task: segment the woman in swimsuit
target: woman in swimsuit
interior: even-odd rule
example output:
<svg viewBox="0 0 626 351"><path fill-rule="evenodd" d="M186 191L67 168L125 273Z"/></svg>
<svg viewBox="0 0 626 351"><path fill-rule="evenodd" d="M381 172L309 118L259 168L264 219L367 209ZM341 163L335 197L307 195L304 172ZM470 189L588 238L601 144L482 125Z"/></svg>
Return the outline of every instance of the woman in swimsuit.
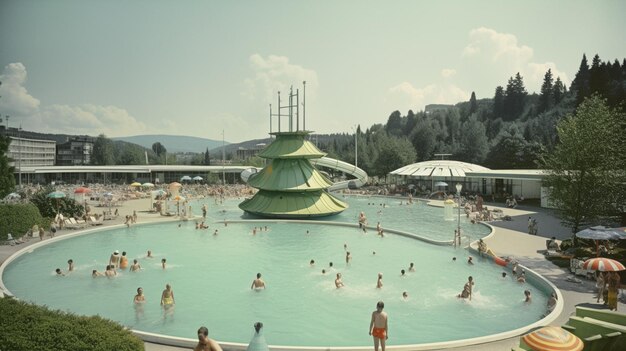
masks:
<svg viewBox="0 0 626 351"><path fill-rule="evenodd" d="M166 284L166 287L164 291L163 289L161 300L161 304L165 310L167 310L172 307L173 307L175 303L174 294L170 284Z"/></svg>

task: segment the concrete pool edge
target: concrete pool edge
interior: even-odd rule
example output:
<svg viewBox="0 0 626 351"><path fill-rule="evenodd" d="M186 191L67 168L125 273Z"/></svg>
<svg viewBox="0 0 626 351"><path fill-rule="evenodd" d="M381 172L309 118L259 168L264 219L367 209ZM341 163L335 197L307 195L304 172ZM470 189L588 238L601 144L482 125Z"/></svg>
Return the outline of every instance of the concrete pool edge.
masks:
<svg viewBox="0 0 626 351"><path fill-rule="evenodd" d="M556 309L549 315L534 323L509 331L473 338L431 343L399 345L390 345L386 348L393 350L431 350L483 344L517 337L535 328L546 325L556 319L563 309L563 298L559 290L545 278L537 273L523 266L527 273L527 277L539 288L545 291L555 291L558 297ZM9 298L13 296L5 286L2 278L5 268L13 261L19 257L36 249L51 243L76 237L113 229L123 228L122 224L113 226L100 227L78 230L74 232L39 242L19 250L7 258L0 266L0 288ZM197 341L193 339L169 336L136 330L130 330L136 335L146 342L181 347L193 347ZM369 346L338 347L269 345L272 350L292 351L352 350L359 351L372 350ZM269 223L290 222L321 225L330 225L326 221L287 220L273 220L232 220L226 222L233 223ZM394 230L384 229L388 232L437 245L450 245L450 242L442 242L423 238L414 234ZM219 342L225 350L246 350L247 344L242 343ZM359 228L356 224L344 222L330 222L331 225ZM136 224L142 226L160 224L154 222L144 222ZM491 228L491 233L486 237L495 235L495 230L491 225L483 224ZM169 223L177 221L177 219L160 222ZM225 221L216 221L217 224Z"/></svg>

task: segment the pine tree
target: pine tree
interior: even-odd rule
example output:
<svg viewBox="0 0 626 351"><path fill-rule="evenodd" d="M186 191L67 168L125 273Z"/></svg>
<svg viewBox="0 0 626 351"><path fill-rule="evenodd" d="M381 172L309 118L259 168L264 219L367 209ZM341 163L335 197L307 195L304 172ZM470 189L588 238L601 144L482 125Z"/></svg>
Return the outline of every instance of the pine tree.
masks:
<svg viewBox="0 0 626 351"><path fill-rule="evenodd" d="M505 109L505 116L504 120L514 120L518 118L521 114L523 110L525 103L526 98L528 94L525 88L523 81L523 78L518 71L514 78L512 77L509 79L505 93L504 105Z"/></svg>
<svg viewBox="0 0 626 351"><path fill-rule="evenodd" d="M203 164L206 165L210 165L210 156L208 146L204 154Z"/></svg>
<svg viewBox="0 0 626 351"><path fill-rule="evenodd" d="M493 109L493 119L502 118L504 118L503 117L505 113L505 106L504 108L505 100L505 96L504 89L502 86L498 86L495 91Z"/></svg>
<svg viewBox="0 0 626 351"><path fill-rule="evenodd" d="M586 56L584 53L580 64L579 69L569 89L576 94L576 104L579 105L584 99L590 95L589 80L589 68Z"/></svg>
<svg viewBox="0 0 626 351"><path fill-rule="evenodd" d="M476 112L478 107L477 104L475 92L473 91L471 95L470 102L470 109L469 113L470 115Z"/></svg>
<svg viewBox="0 0 626 351"><path fill-rule="evenodd" d="M560 79L558 76L554 84L552 93L553 97L554 104L559 104L563 98L565 94L565 87L561 80Z"/></svg>
<svg viewBox="0 0 626 351"><path fill-rule="evenodd" d="M553 79L551 69L548 69L544 76L544 80L541 89L539 101L539 112L543 112L549 110L553 105L553 101L554 96L553 89Z"/></svg>

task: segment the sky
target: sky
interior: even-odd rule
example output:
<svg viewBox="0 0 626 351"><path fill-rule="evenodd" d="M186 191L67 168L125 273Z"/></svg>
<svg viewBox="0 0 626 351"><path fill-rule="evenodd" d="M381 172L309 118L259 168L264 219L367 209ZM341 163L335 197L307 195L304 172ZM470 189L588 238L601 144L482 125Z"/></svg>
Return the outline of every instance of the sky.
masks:
<svg viewBox="0 0 626 351"><path fill-rule="evenodd" d="M426 104L441 103L452 104L468 100L474 91L478 99L493 97L497 85L506 86L508 79L519 71L529 92L538 92L547 68L569 86L578 69L583 53L590 59L597 53L603 61L626 58L626 1L535 0L513 1L330 1L182 1L0 0L0 115L5 126L9 115L9 126L40 132L97 135L115 137L148 134L184 135L236 142L267 137L270 129L269 103L276 113L278 90L285 106L290 87L302 90L302 82L306 80L306 129L319 133L353 133L356 125L364 129L378 123L384 124L392 112L421 111ZM281 131L288 129L288 119L281 119ZM273 117L273 132L279 122Z"/></svg>

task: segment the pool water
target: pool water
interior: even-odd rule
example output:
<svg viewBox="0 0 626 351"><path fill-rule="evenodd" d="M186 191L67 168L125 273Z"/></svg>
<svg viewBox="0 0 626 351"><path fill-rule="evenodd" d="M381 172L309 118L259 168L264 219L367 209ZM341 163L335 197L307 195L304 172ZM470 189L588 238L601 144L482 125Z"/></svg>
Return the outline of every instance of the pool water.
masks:
<svg viewBox="0 0 626 351"><path fill-rule="evenodd" d="M212 337L220 341L248 343L251 326L256 321L263 321L266 341L274 345L317 346L370 346L371 338L367 332L371 314L378 300L384 301L390 324L389 345L412 344L454 340L487 335L519 328L539 320L545 310L546 296L533 286L499 278L503 268L475 256L476 265L467 265L467 250L436 246L402 236L390 235L380 239L373 231L364 234L356 228L313 224L267 223L269 231L251 232L256 223L229 224L211 223L208 230L195 230L192 222L183 223L180 228L177 222L100 231L40 247L16 259L4 271L3 282L15 296L54 308L84 314L97 314L117 321L133 329L195 339L195 332L200 325L207 325ZM122 272L114 279L90 277L92 269L103 270L113 250L126 251L131 261L137 257L143 268L139 273ZM172 314L165 316L158 302L166 283L171 283L177 303ZM475 278L474 297L470 302L455 298L470 274ZM147 302L142 309L135 309L132 300L138 286L143 287ZM210 210L213 220L236 215L227 201L221 210ZM53 270L60 266L65 272L69 258L74 259L76 270L64 277L56 277ZM261 291L250 290L251 282L259 271L268 288ZM524 289L532 290L533 302L527 305L522 302ZM335 289L334 280L337 272L343 275L344 289ZM416 270L401 278L399 270L408 268L410 262L415 263ZM390 223L396 207L384 208L385 219ZM383 273L383 289L375 289L378 272ZM356 214L344 213L345 221L354 222ZM419 205L414 215L428 211L428 206ZM346 265L344 243L353 260ZM417 227L422 226L426 219L413 217ZM167 258L166 270L161 268L161 258ZM154 258L144 258L148 249L152 250ZM406 301L400 296L407 290L409 297ZM351 202L355 213L360 209Z"/></svg>

